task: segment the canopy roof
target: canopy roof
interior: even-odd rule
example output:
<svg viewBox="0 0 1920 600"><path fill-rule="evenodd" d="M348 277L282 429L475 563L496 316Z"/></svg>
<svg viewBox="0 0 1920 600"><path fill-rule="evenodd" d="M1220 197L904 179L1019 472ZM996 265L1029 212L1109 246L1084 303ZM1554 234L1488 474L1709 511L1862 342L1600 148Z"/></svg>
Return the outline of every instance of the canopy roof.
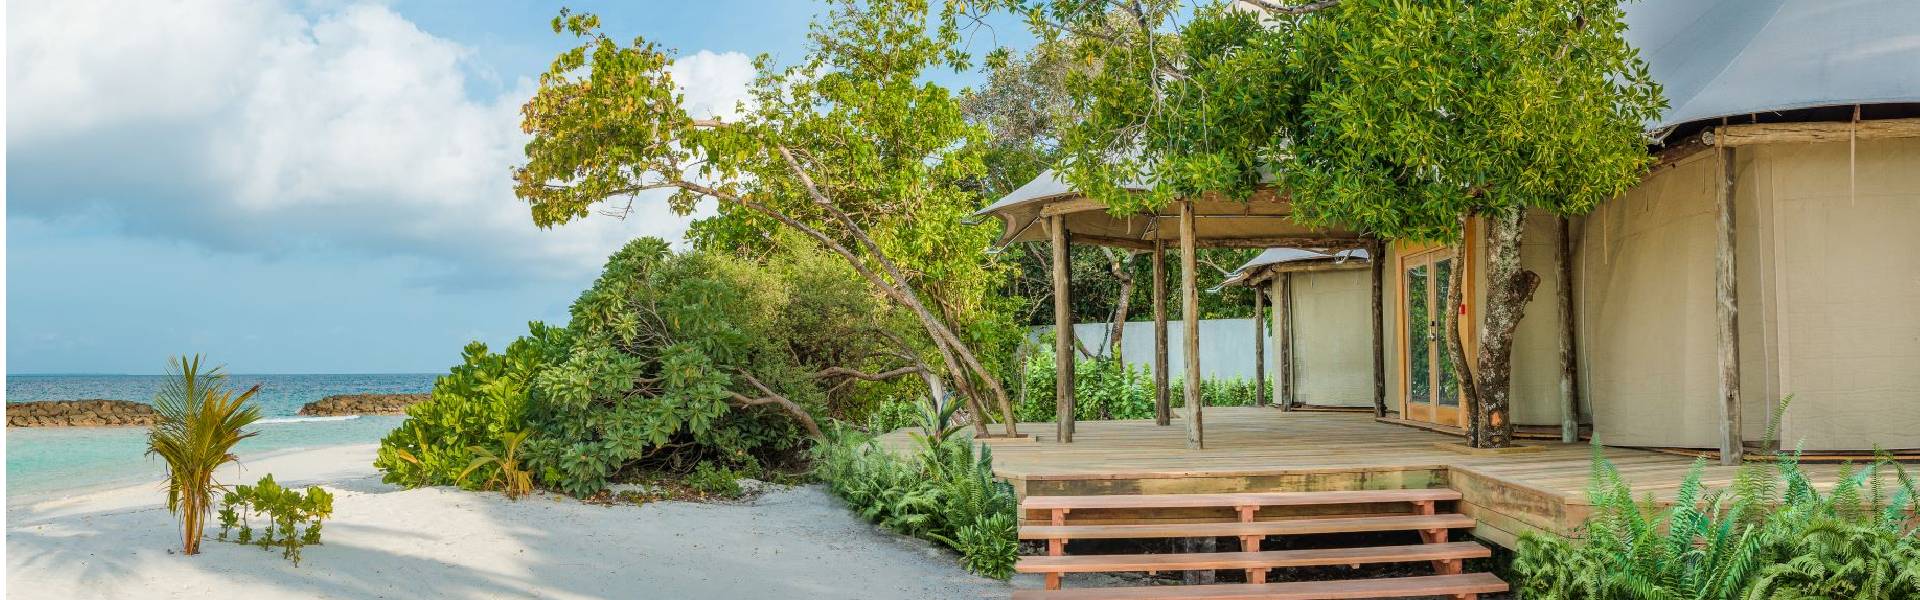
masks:
<svg viewBox="0 0 1920 600"><path fill-rule="evenodd" d="M1332 251L1321 251L1293 248L1270 248L1241 266L1228 276L1218 287L1254 285L1265 279L1267 274L1280 270L1311 265L1323 265L1353 263L1355 268L1368 263L1370 256L1365 249L1352 249Z"/></svg>
<svg viewBox="0 0 1920 600"><path fill-rule="evenodd" d="M1624 3L1628 41L1639 49L1654 79L1660 83L1671 107L1651 127L1658 129L1705 119L1824 106L1920 101L1920 3L1913 0L1647 0Z"/></svg>
<svg viewBox="0 0 1920 600"><path fill-rule="evenodd" d="M1117 217L1110 214L1104 205L1080 195L1053 170L1049 170L974 215L998 217L1004 226L996 245L1047 240L1049 236L1043 217L1062 215L1075 243L1151 249L1155 240L1177 242L1179 238L1177 206L1169 206L1157 212ZM1354 247L1365 243L1367 238L1355 232L1304 226L1291 220L1291 203L1271 189L1263 189L1245 202L1209 194L1193 201L1197 246L1259 248L1281 245L1326 248ZM1135 191L1147 191L1148 184L1124 181L1122 188Z"/></svg>

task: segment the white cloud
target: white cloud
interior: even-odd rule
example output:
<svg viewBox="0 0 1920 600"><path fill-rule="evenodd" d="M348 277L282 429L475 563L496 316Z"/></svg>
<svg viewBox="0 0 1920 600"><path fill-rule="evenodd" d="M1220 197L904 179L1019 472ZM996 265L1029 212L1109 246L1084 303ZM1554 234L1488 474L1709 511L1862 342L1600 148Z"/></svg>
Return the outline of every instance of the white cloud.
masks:
<svg viewBox="0 0 1920 600"><path fill-rule="evenodd" d="M597 216L547 232L538 231L512 192L509 168L523 160L518 109L534 88L527 78L497 97L476 99L468 92L473 51L421 29L384 5L341 5L309 18L285 4L232 0L174 3L89 1L9 3L8 96L9 156L29 156L8 186L29 214L58 216L103 204L144 235L187 239L230 250L277 253L316 243L437 259L467 277L475 270L512 269L524 274L595 271L607 253L631 237L650 234L677 240L688 222L657 201L642 201L627 221ZM690 112L731 116L752 78L751 61L743 54L700 51L674 65Z"/></svg>

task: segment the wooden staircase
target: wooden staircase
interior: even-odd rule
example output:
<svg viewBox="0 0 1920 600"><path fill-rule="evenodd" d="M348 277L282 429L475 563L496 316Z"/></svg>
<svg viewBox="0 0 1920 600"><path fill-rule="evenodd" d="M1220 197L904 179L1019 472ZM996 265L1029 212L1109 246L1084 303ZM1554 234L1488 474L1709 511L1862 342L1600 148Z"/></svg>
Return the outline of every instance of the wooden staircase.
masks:
<svg viewBox="0 0 1920 600"><path fill-rule="evenodd" d="M1402 490L1077 496L1029 496L1021 504L1023 514L1046 514L1048 523L1020 526L1020 539L1048 541L1048 555L1022 557L1016 566L1017 572L1045 574L1045 590L1018 590L1014 599L1049 600L1105 598L1145 599L1292 600L1440 596L1469 600L1480 594L1507 591L1508 585L1490 573L1463 573L1463 560L1490 556L1490 550L1475 542L1448 542L1448 530L1475 526L1473 518L1438 511L1438 503L1460 500L1458 491L1443 489ZM1247 584L1060 589L1064 573L1217 570L1245 570ZM1213 538L1238 537L1240 551L1175 554L1065 555L1068 540L1117 539ZM1430 562L1437 575L1370 579L1266 583L1267 572L1273 568L1394 563ZM1422 544L1347 548L1261 551L1261 541L1269 536L1410 531L1419 532ZM1068 515L1075 510L1113 512L1208 508L1232 510L1238 521L1186 523L1068 523ZM1256 519L1261 508L1294 507L1293 511L1356 505L1395 505L1411 505L1408 513L1358 516L1321 516L1262 521Z"/></svg>

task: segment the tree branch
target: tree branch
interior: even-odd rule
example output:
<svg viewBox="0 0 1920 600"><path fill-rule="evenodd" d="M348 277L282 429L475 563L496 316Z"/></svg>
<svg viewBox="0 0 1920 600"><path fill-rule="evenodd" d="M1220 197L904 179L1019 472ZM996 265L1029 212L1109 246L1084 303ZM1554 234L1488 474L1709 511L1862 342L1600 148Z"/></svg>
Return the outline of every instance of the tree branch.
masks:
<svg viewBox="0 0 1920 600"><path fill-rule="evenodd" d="M839 366L829 367L808 375L809 378L816 379L841 376L868 381L881 381L893 379L898 377L923 371L923 367L910 365L878 373L868 373L855 369Z"/></svg>
<svg viewBox="0 0 1920 600"><path fill-rule="evenodd" d="M732 404L743 407L772 404L778 405L800 422L808 432L809 436L817 440L824 440L825 436L815 421L805 409L796 403L773 391L751 374L743 370L736 371L741 377L760 391L764 396L751 398L737 392L729 392Z"/></svg>

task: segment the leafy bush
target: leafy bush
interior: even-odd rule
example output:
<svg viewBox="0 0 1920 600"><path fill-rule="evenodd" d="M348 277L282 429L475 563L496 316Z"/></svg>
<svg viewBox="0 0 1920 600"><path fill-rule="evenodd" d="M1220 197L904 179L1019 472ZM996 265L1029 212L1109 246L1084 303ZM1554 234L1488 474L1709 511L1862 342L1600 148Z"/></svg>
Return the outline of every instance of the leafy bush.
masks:
<svg viewBox="0 0 1920 600"><path fill-rule="evenodd" d="M836 426L829 435L829 442L814 447L815 473L835 495L846 501L858 515L900 533L934 540L960 551L963 564L972 572L998 579L1010 578L1017 555L1017 504L1011 486L992 477L990 452L983 447L976 457L973 444L965 438L941 436L938 431L924 432L921 439L933 442L922 446L912 459L899 457L882 450L865 434ZM926 418L927 422L940 422L935 415ZM926 410L936 412L940 409L931 406Z"/></svg>
<svg viewBox="0 0 1920 600"><path fill-rule="evenodd" d="M1151 370L1145 366L1125 365L1114 359L1084 359L1075 362L1075 416L1077 420L1096 420L1101 418L1103 409L1108 417L1114 419L1145 419L1154 417L1154 390ZM1052 422L1055 418L1055 355L1050 349L1041 349L1030 358L1024 368L1025 399L1016 408L1016 413L1022 422ZM1201 394L1207 407L1255 405L1257 393L1252 380L1237 378L1207 378L1202 381ZM1176 408L1184 405L1184 377L1179 373L1170 373L1170 405Z"/></svg>
<svg viewBox="0 0 1920 600"><path fill-rule="evenodd" d="M530 334L511 343L504 353L490 353L485 343L474 342L465 347L461 363L436 380L430 399L407 407L408 418L382 440L374 465L383 471L383 482L410 486L455 485L474 487L497 476L497 466L482 467L481 478L463 481L461 474L471 465L474 447L494 447L510 434L524 430L530 380L565 347L566 331L536 322L530 325Z"/></svg>
<svg viewBox="0 0 1920 600"><path fill-rule="evenodd" d="M269 473L252 486L240 485L224 495L219 516L221 523L219 539L226 540L231 530L238 527L235 543L256 545L264 550L280 547L283 556L298 566L302 546L321 544L322 521L332 515L333 496L319 486L310 486L304 492L279 486ZM250 517L258 515L267 521L257 538L250 524Z"/></svg>
<svg viewBox="0 0 1920 600"><path fill-rule="evenodd" d="M1634 501L1631 489L1596 444L1589 493L1595 511L1584 526L1585 542L1577 544L1556 536L1524 535L1514 562L1523 598L1602 600L1660 598L1740 599L1811 598L1920 598L1920 536L1915 483L1900 464L1881 457L1862 469L1845 468L1831 492L1821 495L1799 465L1799 453L1782 453L1771 466L1754 462L1742 468L1730 490L1706 491L1701 482L1705 461L1698 461L1682 484L1672 507L1660 512ZM1895 488L1890 496L1885 489L1890 478Z"/></svg>
<svg viewBox="0 0 1920 600"><path fill-rule="evenodd" d="M846 285L850 268L812 251L791 250L764 264L711 252L672 253L662 239L636 239L611 256L602 275L573 303L565 328L532 323L529 333L495 354L479 343L468 345L461 364L436 381L432 399L409 408L409 418L384 439L376 462L388 482L409 485L460 485L471 489L505 483L514 496L535 485L582 497L597 494L614 481L643 474L688 474L704 461L713 469L783 463L814 428L815 411L861 416L875 403L866 394L900 395L902 382L850 385L825 367L874 373L898 368L901 355L922 352L888 331L897 314L886 309L863 287ZM506 441L524 431L524 442L509 451Z"/></svg>
<svg viewBox="0 0 1920 600"><path fill-rule="evenodd" d="M723 498L737 498L744 493L738 482L745 474L727 466L717 466L713 463L704 461L699 463L685 481L688 486L707 496Z"/></svg>
<svg viewBox="0 0 1920 600"><path fill-rule="evenodd" d="M772 406L736 406L736 400L778 393L802 406L818 406L821 393L776 338L766 335L791 297L778 281L733 258L702 253L672 254L662 240L642 237L612 255L602 276L572 305L571 346L563 357L535 376L529 406L529 423L539 434L527 444L528 459L546 485L579 497L599 492L621 471L638 466L685 473L703 460L735 464L795 447L804 434L792 415Z"/></svg>

